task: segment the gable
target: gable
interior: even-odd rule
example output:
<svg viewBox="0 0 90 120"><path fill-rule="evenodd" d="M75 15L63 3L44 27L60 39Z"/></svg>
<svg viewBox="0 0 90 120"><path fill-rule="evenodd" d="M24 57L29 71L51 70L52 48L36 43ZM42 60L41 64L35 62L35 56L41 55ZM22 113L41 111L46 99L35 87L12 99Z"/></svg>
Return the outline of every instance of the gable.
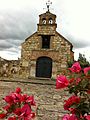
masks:
<svg viewBox="0 0 90 120"><path fill-rule="evenodd" d="M20 45L22 45L30 41L32 38L37 36L37 32L34 33L25 39L25 41Z"/></svg>
<svg viewBox="0 0 90 120"><path fill-rule="evenodd" d="M63 41L68 42L66 43L73 47L72 43L61 35L61 34L56 31L56 35L58 35Z"/></svg>

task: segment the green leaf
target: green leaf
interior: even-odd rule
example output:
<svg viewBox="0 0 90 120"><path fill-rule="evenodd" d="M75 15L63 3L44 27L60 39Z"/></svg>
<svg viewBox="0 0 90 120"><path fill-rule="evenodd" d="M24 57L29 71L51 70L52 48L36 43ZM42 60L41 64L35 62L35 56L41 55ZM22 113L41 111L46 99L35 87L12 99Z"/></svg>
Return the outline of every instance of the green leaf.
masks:
<svg viewBox="0 0 90 120"><path fill-rule="evenodd" d="M89 113L90 112L89 109L90 109L87 103L82 103L78 105L77 108L82 114L83 116L85 113Z"/></svg>
<svg viewBox="0 0 90 120"><path fill-rule="evenodd" d="M88 83L88 81L86 80L82 80L81 85L81 86L83 89L87 87Z"/></svg>
<svg viewBox="0 0 90 120"><path fill-rule="evenodd" d="M89 76L90 74L90 69L88 72Z"/></svg>

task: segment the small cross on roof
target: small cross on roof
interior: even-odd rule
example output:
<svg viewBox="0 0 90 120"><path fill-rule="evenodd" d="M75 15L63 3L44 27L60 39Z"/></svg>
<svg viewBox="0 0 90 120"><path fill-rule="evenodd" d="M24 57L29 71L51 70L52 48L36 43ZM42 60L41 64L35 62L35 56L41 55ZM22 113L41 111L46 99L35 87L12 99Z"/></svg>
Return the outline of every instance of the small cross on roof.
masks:
<svg viewBox="0 0 90 120"><path fill-rule="evenodd" d="M47 1L46 5L49 12L50 5L53 3L49 1L51 0L48 0L48 3Z"/></svg>

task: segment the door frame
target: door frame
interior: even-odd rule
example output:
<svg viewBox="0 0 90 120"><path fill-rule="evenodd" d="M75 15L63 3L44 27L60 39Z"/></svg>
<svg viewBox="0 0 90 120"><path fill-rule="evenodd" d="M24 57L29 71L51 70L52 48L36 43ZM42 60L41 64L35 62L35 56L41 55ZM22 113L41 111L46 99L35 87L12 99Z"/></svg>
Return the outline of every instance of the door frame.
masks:
<svg viewBox="0 0 90 120"><path fill-rule="evenodd" d="M51 78L52 75L52 59L50 57L47 57L47 56L41 56L41 57L37 58L37 60L36 60L36 75L35 75L36 77ZM38 72L40 67L40 63L42 60L46 60L49 61L49 68L48 69L51 71L49 73L48 75L49 75L49 77L48 76L45 77L45 76L42 75L40 76L38 75ZM48 62L47 62L48 63ZM48 64L47 64L48 65ZM42 65L41 66L42 66ZM50 68L50 69L49 68Z"/></svg>

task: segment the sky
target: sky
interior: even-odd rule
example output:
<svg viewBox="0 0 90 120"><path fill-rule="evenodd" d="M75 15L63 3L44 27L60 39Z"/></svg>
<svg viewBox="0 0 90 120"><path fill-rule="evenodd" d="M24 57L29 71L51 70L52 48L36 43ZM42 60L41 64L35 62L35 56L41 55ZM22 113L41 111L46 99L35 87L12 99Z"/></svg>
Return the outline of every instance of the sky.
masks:
<svg viewBox="0 0 90 120"><path fill-rule="evenodd" d="M39 15L45 12L46 12L46 2L49 0L0 0L0 56L3 58L10 60L15 60L21 57L21 43L23 43L27 37L28 37L32 34L37 31L37 25L39 21ZM57 21L56 19L57 25L57 31L72 43L73 45L74 57L76 61L78 58L78 54L80 53L85 54L85 55L89 62L90 60L90 12L89 14L90 8L90 0L51 0L52 4L50 7L50 12L51 12L57 15Z"/></svg>

